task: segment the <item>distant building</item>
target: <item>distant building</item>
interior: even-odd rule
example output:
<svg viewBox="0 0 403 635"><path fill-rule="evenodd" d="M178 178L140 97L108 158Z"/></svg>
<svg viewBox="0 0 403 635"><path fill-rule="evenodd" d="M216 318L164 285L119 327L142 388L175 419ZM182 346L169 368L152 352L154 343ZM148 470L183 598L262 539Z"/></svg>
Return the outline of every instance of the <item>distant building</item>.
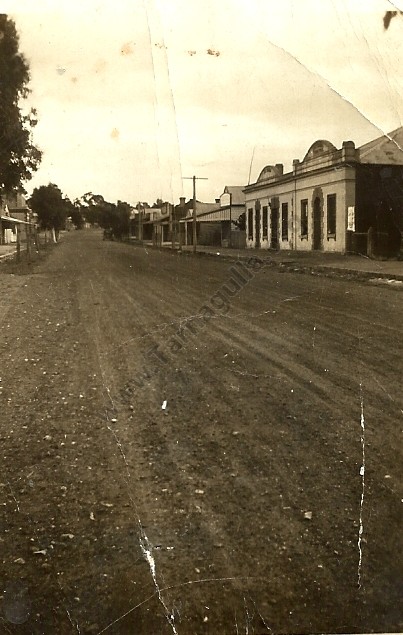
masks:
<svg viewBox="0 0 403 635"><path fill-rule="evenodd" d="M197 216L197 222L198 228L197 232L199 244L226 247L245 248L245 231L240 228L238 223L241 215L245 213L245 195L243 191L243 186L226 186L219 199L216 199L216 204L211 210L199 213Z"/></svg>
<svg viewBox="0 0 403 635"><path fill-rule="evenodd" d="M153 222L163 214L162 209L158 208L153 208L147 207L139 203L136 208L131 208L129 219L129 238L149 241L152 240L153 234Z"/></svg>
<svg viewBox="0 0 403 635"><path fill-rule="evenodd" d="M17 242L17 232L19 227L21 232L23 227L35 224L37 215L33 214L26 202L25 196L21 193L17 192L10 193L12 194L3 195L1 200L0 229L0 244L8 244Z"/></svg>
<svg viewBox="0 0 403 635"><path fill-rule="evenodd" d="M3 207L7 207L9 211L11 216L20 220L28 222L32 217L32 212L27 203L24 194L17 192L12 192L2 197Z"/></svg>
<svg viewBox="0 0 403 635"><path fill-rule="evenodd" d="M193 201L191 198L190 201L185 205L187 213L179 222L180 227L181 243L184 245L193 245L193 224L194 220L193 216ZM202 242L201 241L202 227L203 221L200 219L204 218L205 214L217 208L219 202L207 203L196 201L196 232L197 242L201 244L207 244Z"/></svg>
<svg viewBox="0 0 403 635"><path fill-rule="evenodd" d="M148 208L143 211L143 222L142 227L143 237L142 235L143 240L148 241L153 240L154 230L154 222L159 219L163 216L163 212L161 208Z"/></svg>
<svg viewBox="0 0 403 635"><path fill-rule="evenodd" d="M243 186L226 186L220 197L213 203L207 203L196 200L196 221L197 243L203 245L230 246L241 247L245 247L245 233L237 224L245 209L245 196L243 192ZM160 210L144 209L142 213L142 226L143 240L152 240L154 244L158 246L164 243L171 243L177 246L193 245L193 198L186 201L186 197L181 197L178 204L163 203ZM139 226L138 211L133 216L133 227ZM135 228L133 234L137 236ZM160 213L153 214L154 210Z"/></svg>
<svg viewBox="0 0 403 635"><path fill-rule="evenodd" d="M186 245L191 245L193 238L193 199L186 201L185 197L181 197L179 203L175 205L168 203L164 203L161 209L161 215L152 221L153 229L153 243L158 246L168 242L177 246ZM216 207L218 203L205 203L200 201L196 201L196 213L198 219L205 213ZM199 231L199 222L197 222L198 233Z"/></svg>
<svg viewBox="0 0 403 635"><path fill-rule="evenodd" d="M180 219L186 216L190 202L186 203L186 199L181 196L179 204L175 205L167 202L164 203L161 209L161 216L154 221L154 227L153 242L156 246L160 246L164 243L168 242L179 245L180 238L179 227L179 223Z"/></svg>
<svg viewBox="0 0 403 635"><path fill-rule="evenodd" d="M357 252L372 255L393 255L399 251L403 222L403 126L388 135L379 137L357 149L352 141L344 141L340 150L326 140L316 141L310 148L302 161L294 160L292 172L284 173L282 164L268 165L261 172L256 182L245 187L246 233L246 247L279 250L314 250L326 252Z"/></svg>

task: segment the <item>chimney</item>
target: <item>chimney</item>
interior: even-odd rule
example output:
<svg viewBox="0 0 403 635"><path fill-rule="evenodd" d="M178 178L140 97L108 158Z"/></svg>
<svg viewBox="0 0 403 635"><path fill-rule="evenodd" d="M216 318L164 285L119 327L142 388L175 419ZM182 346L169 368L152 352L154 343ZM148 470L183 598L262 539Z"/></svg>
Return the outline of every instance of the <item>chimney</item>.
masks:
<svg viewBox="0 0 403 635"><path fill-rule="evenodd" d="M293 167L293 171L295 175L297 171L297 169L300 163L299 159L294 159L292 163Z"/></svg>
<svg viewBox="0 0 403 635"><path fill-rule="evenodd" d="M342 146L342 160L345 161L351 161L356 159L356 155L355 144L353 141L343 141Z"/></svg>
<svg viewBox="0 0 403 635"><path fill-rule="evenodd" d="M186 198L184 197L180 197L180 206L182 207L186 206L185 205Z"/></svg>
<svg viewBox="0 0 403 635"><path fill-rule="evenodd" d="M215 201L216 204L220 204L220 198L216 198Z"/></svg>
<svg viewBox="0 0 403 635"><path fill-rule="evenodd" d="M276 169L277 170L279 175L283 175L284 169L284 165L279 163L275 165Z"/></svg>

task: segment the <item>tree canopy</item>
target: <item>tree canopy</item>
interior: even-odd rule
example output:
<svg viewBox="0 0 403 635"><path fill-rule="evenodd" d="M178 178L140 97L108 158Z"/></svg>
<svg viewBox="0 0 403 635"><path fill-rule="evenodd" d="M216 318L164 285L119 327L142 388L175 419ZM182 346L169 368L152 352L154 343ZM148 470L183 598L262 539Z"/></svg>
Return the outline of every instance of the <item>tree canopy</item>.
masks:
<svg viewBox="0 0 403 635"><path fill-rule="evenodd" d="M31 208L38 216L38 220L41 228L47 230L53 229L57 232L64 228L66 223L66 218L70 215L72 204L67 198L64 198L62 193L58 186L50 183L46 186L42 186L35 188L28 202Z"/></svg>
<svg viewBox="0 0 403 635"><path fill-rule="evenodd" d="M36 111L32 109L24 114L21 108L21 103L29 94L28 84L30 79L28 62L19 51L19 39L14 22L4 14L0 14L0 193L18 189L23 190L23 183L32 178L33 173L37 170L43 153L32 143L32 130L37 122Z"/></svg>
<svg viewBox="0 0 403 635"><path fill-rule="evenodd" d="M79 199L79 203L81 206L81 212L86 221L92 224L96 224L105 229L111 229L117 239L129 234L129 220L132 207L129 203L119 200L116 204L106 201L102 195L95 194L88 192Z"/></svg>
<svg viewBox="0 0 403 635"><path fill-rule="evenodd" d="M65 200L69 208L68 214L71 218L72 223L75 225L76 229L82 229L84 226L84 219L81 208L79 200L72 202L66 197Z"/></svg>

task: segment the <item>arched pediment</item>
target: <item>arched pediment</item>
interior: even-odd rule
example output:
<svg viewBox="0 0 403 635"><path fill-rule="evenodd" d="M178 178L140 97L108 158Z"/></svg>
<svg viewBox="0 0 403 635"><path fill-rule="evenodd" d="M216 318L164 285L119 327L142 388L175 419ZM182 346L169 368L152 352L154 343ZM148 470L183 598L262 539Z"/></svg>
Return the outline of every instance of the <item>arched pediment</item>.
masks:
<svg viewBox="0 0 403 635"><path fill-rule="evenodd" d="M257 182L264 181L282 176L282 166L276 165L268 165L263 168L257 180Z"/></svg>
<svg viewBox="0 0 403 635"><path fill-rule="evenodd" d="M304 161L315 158L324 154L337 151L337 148L330 142L326 140L316 140L311 146L305 156L303 160Z"/></svg>

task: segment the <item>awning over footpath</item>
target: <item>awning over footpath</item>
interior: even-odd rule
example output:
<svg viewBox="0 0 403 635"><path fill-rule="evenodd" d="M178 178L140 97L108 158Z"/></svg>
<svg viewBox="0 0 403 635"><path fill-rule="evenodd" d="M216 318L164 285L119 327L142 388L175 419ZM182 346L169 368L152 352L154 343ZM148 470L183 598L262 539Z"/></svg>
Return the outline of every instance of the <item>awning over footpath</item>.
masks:
<svg viewBox="0 0 403 635"><path fill-rule="evenodd" d="M11 223L21 224L30 225L31 223L29 222L14 218L10 216L2 215L0 217L1 222L2 220L7 221Z"/></svg>
<svg viewBox="0 0 403 635"><path fill-rule="evenodd" d="M151 221L148 222L151 224L162 224L169 223L170 219L170 215L169 214L165 214L167 215L161 216Z"/></svg>

